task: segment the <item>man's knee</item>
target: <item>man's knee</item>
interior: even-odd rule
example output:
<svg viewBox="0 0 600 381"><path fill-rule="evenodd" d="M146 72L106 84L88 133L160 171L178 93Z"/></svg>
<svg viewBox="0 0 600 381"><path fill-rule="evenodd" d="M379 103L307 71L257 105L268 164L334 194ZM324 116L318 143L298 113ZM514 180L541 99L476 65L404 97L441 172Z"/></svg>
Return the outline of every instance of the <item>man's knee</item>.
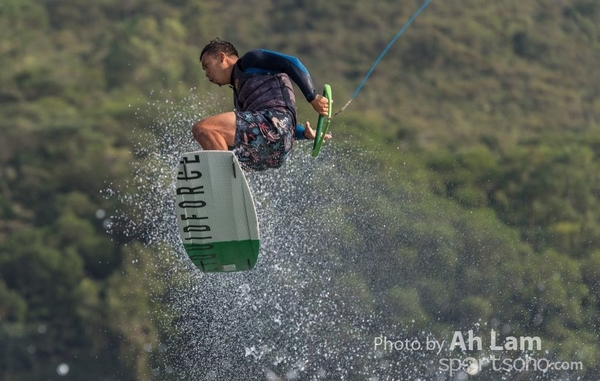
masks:
<svg viewBox="0 0 600 381"><path fill-rule="evenodd" d="M203 119L197 122L192 126L191 131L196 141L201 145L203 149L218 150L227 150L229 146L233 145L235 138L235 117L231 126L227 122L231 122L226 119L230 115L224 114Z"/></svg>
<svg viewBox="0 0 600 381"><path fill-rule="evenodd" d="M197 141L199 141L205 138L208 132L208 129L206 124L204 120L200 120L193 125L191 130L194 137Z"/></svg>

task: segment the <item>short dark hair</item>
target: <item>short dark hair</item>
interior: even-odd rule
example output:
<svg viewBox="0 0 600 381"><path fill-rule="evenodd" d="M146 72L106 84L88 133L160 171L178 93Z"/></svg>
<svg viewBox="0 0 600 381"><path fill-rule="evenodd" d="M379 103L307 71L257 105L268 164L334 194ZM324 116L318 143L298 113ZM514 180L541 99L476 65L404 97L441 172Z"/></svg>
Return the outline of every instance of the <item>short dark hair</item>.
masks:
<svg viewBox="0 0 600 381"><path fill-rule="evenodd" d="M204 54L216 54L222 52L226 53L228 55L233 55L239 57L238 52L234 45L227 41L221 39L217 37L209 42L202 50L200 54L200 61Z"/></svg>

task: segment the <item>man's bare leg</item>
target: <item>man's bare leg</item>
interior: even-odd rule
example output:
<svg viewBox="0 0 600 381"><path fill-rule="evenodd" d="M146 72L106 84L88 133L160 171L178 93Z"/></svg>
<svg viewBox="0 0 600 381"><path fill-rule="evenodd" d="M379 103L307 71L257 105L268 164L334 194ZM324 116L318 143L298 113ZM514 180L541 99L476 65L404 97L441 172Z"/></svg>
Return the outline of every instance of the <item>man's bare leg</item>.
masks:
<svg viewBox="0 0 600 381"><path fill-rule="evenodd" d="M236 127L236 116L234 112L227 112L225 113L219 114L200 120L192 126L192 132L195 139L201 146L205 150L228 150L228 146L233 146L234 144Z"/></svg>

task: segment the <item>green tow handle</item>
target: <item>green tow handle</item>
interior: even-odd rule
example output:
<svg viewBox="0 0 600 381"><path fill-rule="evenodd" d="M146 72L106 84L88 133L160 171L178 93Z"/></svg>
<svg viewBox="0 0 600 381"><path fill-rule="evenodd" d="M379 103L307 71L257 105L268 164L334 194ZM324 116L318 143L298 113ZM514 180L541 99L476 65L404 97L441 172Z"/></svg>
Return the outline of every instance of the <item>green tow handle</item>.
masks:
<svg viewBox="0 0 600 381"><path fill-rule="evenodd" d="M331 122L332 112L332 93L330 85L324 84L323 96L329 100L329 106L328 115L326 119L324 115L319 115L316 130L316 134L313 146L312 157L317 157L320 151L323 142L327 133L329 126Z"/></svg>

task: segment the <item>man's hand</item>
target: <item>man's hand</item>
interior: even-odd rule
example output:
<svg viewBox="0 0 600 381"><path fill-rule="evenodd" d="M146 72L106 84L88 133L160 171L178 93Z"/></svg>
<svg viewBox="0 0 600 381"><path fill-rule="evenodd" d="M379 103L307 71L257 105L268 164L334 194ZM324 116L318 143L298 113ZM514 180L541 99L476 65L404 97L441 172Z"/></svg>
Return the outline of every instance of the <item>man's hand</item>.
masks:
<svg viewBox="0 0 600 381"><path fill-rule="evenodd" d="M327 98L322 95L318 94L315 99L314 98L312 102L310 102L312 106L318 114L325 116L328 116L329 108L329 102Z"/></svg>
<svg viewBox="0 0 600 381"><path fill-rule="evenodd" d="M307 120L305 127L304 136L305 138L310 140L314 140L316 136L316 131L311 127L309 122ZM331 139L332 137L331 133L327 133L325 136L325 139Z"/></svg>

